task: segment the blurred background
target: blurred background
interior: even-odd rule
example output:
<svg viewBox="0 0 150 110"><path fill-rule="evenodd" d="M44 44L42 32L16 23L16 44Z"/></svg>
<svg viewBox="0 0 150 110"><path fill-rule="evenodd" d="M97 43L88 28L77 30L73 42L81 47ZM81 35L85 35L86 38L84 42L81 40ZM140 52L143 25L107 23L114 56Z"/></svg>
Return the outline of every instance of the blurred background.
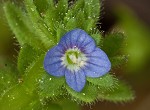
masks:
<svg viewBox="0 0 150 110"><path fill-rule="evenodd" d="M101 0L102 7L101 8L101 15L99 21L97 25L99 27L100 31L103 31L104 35L104 36L109 33L116 32L121 32L125 34L127 36L125 48L124 46L123 50L124 54L128 55L129 58L127 63L124 65L120 67L113 70L117 77L123 80L129 84L133 89L136 97L134 101L126 103L114 103L106 101L103 101L97 102L93 105L89 106L84 106L83 105L82 110L133 110L150 110L150 1L148 0ZM12 62L16 65L17 56L19 49L18 43L17 43L15 38L14 35L10 29L4 16L4 14L2 8L2 2L4 2L4 0L2 0L0 4L0 69L6 66L8 61ZM17 0L14 1L17 2Z"/></svg>

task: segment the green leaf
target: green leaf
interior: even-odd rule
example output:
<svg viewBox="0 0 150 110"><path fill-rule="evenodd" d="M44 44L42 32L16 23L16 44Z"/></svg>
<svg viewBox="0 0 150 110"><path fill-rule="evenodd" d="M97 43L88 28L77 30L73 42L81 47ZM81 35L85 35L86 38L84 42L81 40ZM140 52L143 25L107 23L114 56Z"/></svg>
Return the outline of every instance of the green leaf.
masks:
<svg viewBox="0 0 150 110"><path fill-rule="evenodd" d="M58 21L60 24L63 20L68 8L68 0L58 0L58 3L54 3L54 1L52 0L47 1L49 2L49 7L45 15L45 21L48 25L50 28L50 29L52 32L55 31L55 27L57 27L58 25ZM56 25L57 23L57 26Z"/></svg>
<svg viewBox="0 0 150 110"><path fill-rule="evenodd" d="M37 10L35 4L34 6L33 0L25 0L25 2L27 13L32 22L33 26L34 29L35 27L35 34L36 32L39 38L42 42L43 44L46 48L47 49L48 49L53 46L55 46L53 45L57 42L56 41L49 29L49 28L42 18L40 16Z"/></svg>
<svg viewBox="0 0 150 110"><path fill-rule="evenodd" d="M39 80L45 72L43 68L43 64L44 56L46 55L42 55L34 61L28 68L24 75L23 80L24 81L19 84L13 87L9 90L3 95L1 100L0 101L0 107L5 110L5 109L7 110L11 109L15 110L19 108L23 109L27 107L31 108L29 106L30 104L32 108L35 104L35 107L37 107L36 104L39 103L37 92L36 94L35 91L37 88L37 84L38 84L40 80ZM7 103L7 107L6 105Z"/></svg>
<svg viewBox="0 0 150 110"><path fill-rule="evenodd" d="M50 28L48 29L51 31L53 35L53 36L57 36L57 32L59 28L63 26L63 28L65 31L64 26L63 22L62 22L67 11L68 7L68 0L59 0L57 4L54 4L53 0L50 0L49 6L50 5L48 10L46 12L44 20ZM58 42L58 39L57 40Z"/></svg>
<svg viewBox="0 0 150 110"><path fill-rule="evenodd" d="M69 7L68 13L67 11L65 18L64 19L64 25L65 23L67 30L68 28L69 27L67 26L72 27L68 29L80 28L84 30L89 33L91 33L95 31L96 29L95 30L96 23L99 17L100 7L100 5L99 0L90 0L86 1L82 0L80 0L76 1L72 6ZM97 10L94 10L95 9Z"/></svg>
<svg viewBox="0 0 150 110"><path fill-rule="evenodd" d="M47 73L46 73L42 76L42 80L41 78L39 82L39 86L40 92L39 93L41 98L50 98L48 97L52 98L62 94L62 88L60 88L64 85L65 81L65 78L63 77L58 77L60 78L52 76Z"/></svg>
<svg viewBox="0 0 150 110"><path fill-rule="evenodd" d="M59 22L61 19L62 21L68 9L68 0L59 0L57 4L56 5L56 9L59 16L58 17Z"/></svg>
<svg viewBox="0 0 150 110"><path fill-rule="evenodd" d="M90 18L95 20L97 22L98 19L100 14L100 1L98 0L85 0L84 10L86 17L86 18Z"/></svg>
<svg viewBox="0 0 150 110"><path fill-rule="evenodd" d="M74 101L87 103L91 103L95 101L97 97L97 87L95 87L95 86L88 83L87 82L84 88L81 92L77 92L71 89L70 87L66 86L66 88L68 92L74 100Z"/></svg>
<svg viewBox="0 0 150 110"><path fill-rule="evenodd" d="M97 86L102 90L108 90L112 89L116 87L118 79L117 81L117 79L112 76L114 75L107 74L98 78L92 78L88 77L87 80L91 83Z"/></svg>
<svg viewBox="0 0 150 110"><path fill-rule="evenodd" d="M23 76L24 80L24 86L26 86L30 92L34 92L32 91L35 90L37 86L37 84L42 80L40 80L43 75L45 74L45 71L43 67L44 56L46 55L42 55L39 57L34 61L32 63L28 68L25 73L24 78Z"/></svg>
<svg viewBox="0 0 150 110"><path fill-rule="evenodd" d="M96 23L94 20L94 19L89 18L91 19L86 19L84 22L84 30L90 33L91 33L95 30L97 29L95 29Z"/></svg>
<svg viewBox="0 0 150 110"><path fill-rule="evenodd" d="M11 29L14 33L20 45L26 44L25 43L30 45L34 47L34 48L38 48L45 49L45 48L37 36L37 33L36 35L35 31L31 25L33 24L31 22L28 18L24 12L22 12L22 10L13 4L12 4L8 2L4 4L4 9L5 15L8 21L8 23Z"/></svg>
<svg viewBox="0 0 150 110"><path fill-rule="evenodd" d="M21 75L23 75L28 66L34 61L35 61L38 56L40 56L41 52L42 54L41 50L38 50L38 51L34 49L32 49L34 48L26 44L24 45L23 45L19 53L17 65L19 71Z"/></svg>
<svg viewBox="0 0 150 110"><path fill-rule="evenodd" d="M45 99L44 105L43 109L44 107L44 110L46 109L47 110L80 110L80 108L79 104L78 104L74 102L69 99L65 99L64 97L59 97L57 100L56 98L53 100L48 100L50 99L46 100Z"/></svg>
<svg viewBox="0 0 150 110"><path fill-rule="evenodd" d="M77 22L75 18L71 18L71 20L70 18L66 24L66 28L68 31L73 29L77 28Z"/></svg>
<svg viewBox="0 0 150 110"><path fill-rule="evenodd" d="M61 37L65 35L67 32L61 24L58 29L57 27L57 32L56 30L57 34L57 43L60 41Z"/></svg>
<svg viewBox="0 0 150 110"><path fill-rule="evenodd" d="M101 41L102 36L100 35L102 34L98 33L96 34L92 34L91 36L95 41L95 42L98 47Z"/></svg>
<svg viewBox="0 0 150 110"><path fill-rule="evenodd" d="M38 11L40 14L44 14L45 12L48 8L49 7L48 0L35 0L33 1L36 6Z"/></svg>
<svg viewBox="0 0 150 110"><path fill-rule="evenodd" d="M77 27L82 29L88 32L89 31L85 30L84 26L85 27L84 21L85 23L85 16L83 10L78 10L78 12L75 16ZM87 23L86 25L88 25Z"/></svg>
<svg viewBox="0 0 150 110"><path fill-rule="evenodd" d="M82 10L84 6L84 0L77 0L70 8L69 6L68 12L67 12L65 17L64 18L64 22L63 20L64 24L68 24L67 23L70 19L75 18L76 20L76 17L75 17L78 13L78 12ZM74 25L73 23L72 25ZM77 25L77 22L76 23Z"/></svg>
<svg viewBox="0 0 150 110"><path fill-rule="evenodd" d="M122 65L126 63L128 59L128 57L124 55L120 56L122 55L118 56L110 57L110 61L112 66L112 68L121 66Z"/></svg>
<svg viewBox="0 0 150 110"><path fill-rule="evenodd" d="M70 8L67 14L66 13L66 17L70 18L71 17L77 14L80 9L81 11L84 7L84 0L76 0L74 4L70 7L68 8Z"/></svg>
<svg viewBox="0 0 150 110"><path fill-rule="evenodd" d="M28 108L30 105L31 104L34 102L35 104L35 101L39 101L37 100L37 96L36 94L32 94L32 95L28 93L24 87L21 85L19 84L13 87L4 94L0 99L0 109L3 110L11 110L24 109ZM33 109L33 106L32 107Z"/></svg>
<svg viewBox="0 0 150 110"><path fill-rule="evenodd" d="M101 99L115 102L125 102L130 101L134 99L134 95L130 87L129 87L125 84L124 83L119 81L118 84L118 86L112 90L106 90L108 91L105 90L101 91L101 89L98 96L100 100Z"/></svg>
<svg viewBox="0 0 150 110"><path fill-rule="evenodd" d="M63 110L63 108L58 104L53 103L49 103L45 105L44 104L43 110Z"/></svg>
<svg viewBox="0 0 150 110"><path fill-rule="evenodd" d="M64 110L81 110L81 108L78 104L74 102L69 100L70 99L61 99L63 100L59 100L58 103L63 109Z"/></svg>
<svg viewBox="0 0 150 110"><path fill-rule="evenodd" d="M124 44L124 42L125 36L121 33L112 33L114 34L110 34L105 37L103 41L103 44L102 49L106 52L109 57L112 57L116 55L119 55L121 51Z"/></svg>
<svg viewBox="0 0 150 110"><path fill-rule="evenodd" d="M99 18L100 12L100 1L98 0L85 0L85 3L83 11L84 11L85 19L84 24L84 28L86 31L91 33L91 32L95 30L96 24Z"/></svg>
<svg viewBox="0 0 150 110"><path fill-rule="evenodd" d="M10 62L6 62L6 66L0 69L0 96L4 94L7 90L18 83L18 74L17 69L16 71L14 64L13 66Z"/></svg>
<svg viewBox="0 0 150 110"><path fill-rule="evenodd" d="M59 14L58 14L55 6L53 2L53 0L49 0L50 4L49 2L49 7L45 14L44 18L44 22L46 23L49 28L48 28L52 35L53 36L55 37L56 35L56 30L59 26L61 23L60 24L61 20L58 20L58 18Z"/></svg>

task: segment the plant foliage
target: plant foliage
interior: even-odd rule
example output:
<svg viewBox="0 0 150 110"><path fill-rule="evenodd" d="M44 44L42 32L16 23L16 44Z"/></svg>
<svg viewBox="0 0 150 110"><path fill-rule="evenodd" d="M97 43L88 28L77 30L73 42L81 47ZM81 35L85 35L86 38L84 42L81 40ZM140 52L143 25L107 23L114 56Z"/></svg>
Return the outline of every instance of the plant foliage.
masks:
<svg viewBox="0 0 150 110"><path fill-rule="evenodd" d="M48 49L49 49L58 43L61 37L67 32L75 28L80 28L84 30L93 37L96 42L97 46L101 46L103 42L102 49L107 53L111 60L113 67L117 67L117 66L122 64L123 60L125 60L120 51L124 40L124 35L119 33L114 33L103 39L101 34L96 27L100 12L100 4L99 0L77 0L72 4L66 0L58 0L58 2L53 2L53 0L24 0L24 7L19 7L13 3L9 2L4 3L4 10L6 18L11 29L15 35L17 40L22 48L19 53L17 65L14 70L19 70L17 71L12 71L8 68L1 71L0 72L1 81L0 85L1 89L0 108L2 110L7 110L11 109L15 110L19 109L23 109L27 110L32 108L38 110L44 109L61 110L63 109L63 103L61 103L61 100L71 99L78 103L92 103L98 100L109 100L115 102L128 101L133 99L133 94L129 87L123 83L119 81L110 73L100 78L87 78L88 83L86 85L83 91L78 93L74 91L66 85L64 77L57 78L49 75L44 71L43 66L43 62L44 56ZM6 83L11 80L11 84ZM78 108L75 104L73 107ZM13 76L17 74L18 76ZM69 110L74 108L70 108Z"/></svg>

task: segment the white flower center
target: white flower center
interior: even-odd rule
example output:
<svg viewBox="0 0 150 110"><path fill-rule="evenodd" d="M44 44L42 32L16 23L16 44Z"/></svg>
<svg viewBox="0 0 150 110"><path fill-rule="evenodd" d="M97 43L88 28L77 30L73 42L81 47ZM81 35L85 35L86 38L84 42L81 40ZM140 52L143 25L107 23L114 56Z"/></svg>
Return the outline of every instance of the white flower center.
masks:
<svg viewBox="0 0 150 110"><path fill-rule="evenodd" d="M62 61L62 65L64 65L68 69L72 71L76 71L80 70L80 68L86 65L87 58L84 53L82 53L76 46L75 48L71 48L66 51L64 55L61 59Z"/></svg>

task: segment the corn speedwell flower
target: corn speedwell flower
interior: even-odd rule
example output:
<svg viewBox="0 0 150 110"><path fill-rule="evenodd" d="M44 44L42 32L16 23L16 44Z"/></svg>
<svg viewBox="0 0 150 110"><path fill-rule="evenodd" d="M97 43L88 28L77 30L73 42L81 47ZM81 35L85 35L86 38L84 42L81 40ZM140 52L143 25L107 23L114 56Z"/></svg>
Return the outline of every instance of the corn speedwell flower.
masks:
<svg viewBox="0 0 150 110"><path fill-rule="evenodd" d="M101 49L96 47L94 40L83 30L79 29L75 29L70 31L63 36L58 44L47 52L47 53L44 60L44 69L51 75L58 77L65 76L66 82L72 89L78 92L79 92L84 88L86 81L86 77L99 77L105 74L110 70L111 66L111 64L107 56Z"/></svg>

